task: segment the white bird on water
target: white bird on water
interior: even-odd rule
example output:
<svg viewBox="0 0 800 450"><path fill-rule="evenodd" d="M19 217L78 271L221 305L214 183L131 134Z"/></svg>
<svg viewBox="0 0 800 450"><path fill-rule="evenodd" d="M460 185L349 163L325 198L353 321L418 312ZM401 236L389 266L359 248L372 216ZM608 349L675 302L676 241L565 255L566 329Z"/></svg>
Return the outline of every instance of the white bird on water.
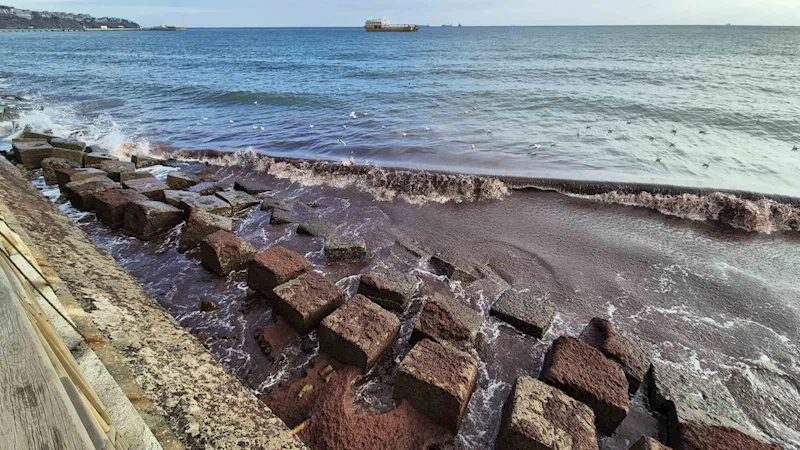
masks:
<svg viewBox="0 0 800 450"><path fill-rule="evenodd" d="M342 125L343 129L346 129L347 127L347 125Z"/></svg>
<svg viewBox="0 0 800 450"><path fill-rule="evenodd" d="M202 117L202 119L203 121L207 121L209 119L206 117Z"/></svg>
<svg viewBox="0 0 800 450"><path fill-rule="evenodd" d="M406 134L408 133L404 132L401 134L405 137L408 135Z"/></svg>
<svg viewBox="0 0 800 450"><path fill-rule="evenodd" d="M309 125L310 128L314 128L314 125L312 124Z"/></svg>
<svg viewBox="0 0 800 450"><path fill-rule="evenodd" d="M258 103L258 101L254 101L254 103L252 104L257 105Z"/></svg>
<svg viewBox="0 0 800 450"><path fill-rule="evenodd" d="M260 128L261 131L264 131L265 129L262 125Z"/></svg>
<svg viewBox="0 0 800 450"><path fill-rule="evenodd" d="M425 129L426 131L430 131L432 129L429 127L425 127Z"/></svg>
<svg viewBox="0 0 800 450"><path fill-rule="evenodd" d="M338 143L339 143L346 146L345 140L344 142L341 138L339 140L338 138Z"/></svg>
<svg viewBox="0 0 800 450"><path fill-rule="evenodd" d="M234 120L229 120L229 123L233 124L234 122Z"/></svg>
<svg viewBox="0 0 800 450"><path fill-rule="evenodd" d="M475 149L475 144L472 144L471 147L473 149Z"/></svg>
<svg viewBox="0 0 800 450"><path fill-rule="evenodd" d="M356 112L351 112L349 115L350 118L352 119L356 119L357 117L357 116Z"/></svg>

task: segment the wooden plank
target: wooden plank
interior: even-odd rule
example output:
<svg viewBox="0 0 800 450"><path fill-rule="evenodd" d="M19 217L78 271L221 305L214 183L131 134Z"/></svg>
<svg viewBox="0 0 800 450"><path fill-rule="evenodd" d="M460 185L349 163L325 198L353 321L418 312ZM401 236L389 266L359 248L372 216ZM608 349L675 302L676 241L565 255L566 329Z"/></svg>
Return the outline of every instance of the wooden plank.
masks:
<svg viewBox="0 0 800 450"><path fill-rule="evenodd" d="M18 295L25 295L18 282L7 275L13 273L4 257L0 255L0 450L50 449L57 450L85 450L94 448L90 439L47 355L41 345L33 327L19 303Z"/></svg>

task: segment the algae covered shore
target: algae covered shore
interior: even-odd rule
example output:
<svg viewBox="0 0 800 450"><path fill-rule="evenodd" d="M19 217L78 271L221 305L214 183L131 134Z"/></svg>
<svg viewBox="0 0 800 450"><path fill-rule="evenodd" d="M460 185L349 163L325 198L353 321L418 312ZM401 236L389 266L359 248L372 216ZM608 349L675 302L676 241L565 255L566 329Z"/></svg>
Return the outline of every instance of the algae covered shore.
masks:
<svg viewBox="0 0 800 450"><path fill-rule="evenodd" d="M191 333L240 384L200 389L196 406L169 401L176 393L164 384L181 370L204 379L215 369L191 366L204 357L175 349L160 354L136 343L165 336L162 322L108 323L104 296L84 295L82 307L96 314L111 342L123 347L151 400L164 395L175 414L172 430L192 448L225 448L247 432L235 428L237 409L265 418L284 444L323 448L506 448L512 438L533 441L542 437L513 426L518 415L562 431L574 448L627 449L645 435L679 448L797 448L798 406L800 288L791 273L799 256L795 205L782 199L748 199L725 193L626 192L622 187L614 195L636 197L620 202L590 186L581 192L566 184L543 186L567 192L525 188L526 182L468 175L387 170L348 163L273 159L249 153L175 152L130 157L79 150L79 163L27 162L26 177L73 222L58 218L58 232L40 219L61 214L43 204L10 165L3 165L3 182L10 208L19 210L66 271L91 273L113 269L69 267L70 250L55 242L57 236L86 235L123 268L115 276L130 277L179 322L169 333ZM26 152L59 147L57 138L32 131L16 144L18 160ZM112 304L138 316L132 288L116 293ZM561 407L588 418L583 429L553 412ZM544 416L524 409L536 397L547 398ZM175 367L151 380L152 366ZM256 430L244 448L263 446ZM208 405L210 392L243 397L214 398L215 406ZM650 198L647 208L628 206ZM40 166L52 171L47 184ZM256 395L249 401L242 387ZM275 425L273 413L286 424Z"/></svg>

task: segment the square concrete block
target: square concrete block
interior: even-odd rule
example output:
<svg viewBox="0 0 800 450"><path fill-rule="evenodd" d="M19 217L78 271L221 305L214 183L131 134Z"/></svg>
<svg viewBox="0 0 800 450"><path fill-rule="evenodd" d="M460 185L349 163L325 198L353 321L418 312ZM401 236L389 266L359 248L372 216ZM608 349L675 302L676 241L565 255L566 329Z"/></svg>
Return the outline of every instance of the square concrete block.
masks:
<svg viewBox="0 0 800 450"><path fill-rule="evenodd" d="M55 171L57 169L77 169L81 166L76 162L59 158L50 157L42 160L41 164L44 180L47 185L52 185L57 184L57 179Z"/></svg>
<svg viewBox="0 0 800 450"><path fill-rule="evenodd" d="M166 162L160 159L146 156L138 155L132 155L131 160L135 165L137 169L147 167L149 167L161 164Z"/></svg>
<svg viewBox="0 0 800 450"><path fill-rule="evenodd" d="M144 195L152 200L162 202L165 200L164 191L168 188L164 183L152 177L147 178L135 179L122 182L122 186L127 189L132 189Z"/></svg>
<svg viewBox="0 0 800 450"><path fill-rule="evenodd" d="M302 333L308 332L318 325L323 319L344 303L344 292L323 276L313 271L309 271L292 280L280 285L274 289L274 306L279 315L297 330Z"/></svg>
<svg viewBox="0 0 800 450"><path fill-rule="evenodd" d="M51 152L51 156L57 158L68 160L75 162L82 165L85 154L82 150L77 150L54 147Z"/></svg>
<svg viewBox="0 0 800 450"><path fill-rule="evenodd" d="M234 181L234 190L241 191L245 192L252 195L257 195L272 190L262 183L255 181L239 180Z"/></svg>
<svg viewBox="0 0 800 450"><path fill-rule="evenodd" d="M432 255L429 260L429 262L436 273L446 276L453 281L457 281L465 283L470 283L477 280L479 276L475 270L466 264L460 264L444 258L444 257L437 255Z"/></svg>
<svg viewBox="0 0 800 450"><path fill-rule="evenodd" d="M304 257L298 253L280 246L274 246L269 249L256 255L249 265L247 283L250 288L269 296L273 296L273 291L276 287L296 278L305 273L313 270L312 264Z"/></svg>
<svg viewBox="0 0 800 450"><path fill-rule="evenodd" d="M330 238L336 232L336 225L325 220L316 218L318 219L313 219L303 222L298 225L297 232L299 234L316 237Z"/></svg>
<svg viewBox="0 0 800 450"><path fill-rule="evenodd" d="M324 253L327 261L359 261L367 258L367 249L365 241L361 238L356 236L342 236L326 239L324 246Z"/></svg>
<svg viewBox="0 0 800 450"><path fill-rule="evenodd" d="M655 439L647 436L643 436L636 442L631 446L629 450L672 450Z"/></svg>
<svg viewBox="0 0 800 450"><path fill-rule="evenodd" d="M628 385L625 375L619 365L609 360L598 350L573 337L561 336L555 340L545 357L540 377L545 382L565 392L572 397L584 403L594 411L597 430L607 435L611 435L625 418L629 410Z"/></svg>
<svg viewBox="0 0 800 450"><path fill-rule="evenodd" d="M284 225L297 222L298 220L294 214L289 209L283 209L276 207L271 208L270 224L275 225ZM264 204L262 202L262 210Z"/></svg>
<svg viewBox="0 0 800 450"><path fill-rule="evenodd" d="M52 138L48 141L52 146L57 148L73 150L77 151L84 152L86 145L84 142L75 139L65 138L57 138Z"/></svg>
<svg viewBox="0 0 800 450"><path fill-rule="evenodd" d="M191 187L199 183L200 179L198 175L186 173L179 171L175 171L168 174L166 182L170 189L175 190L186 190Z"/></svg>
<svg viewBox="0 0 800 450"><path fill-rule="evenodd" d="M358 293L362 294L383 307L391 310L402 311L406 308L417 289L419 279L412 274L400 272L390 272L386 270L375 270L361 276L358 289Z"/></svg>
<svg viewBox="0 0 800 450"><path fill-rule="evenodd" d="M99 168L100 164L105 161L117 161L117 158L107 154L97 153L86 153L84 156L84 167L91 168Z"/></svg>
<svg viewBox="0 0 800 450"><path fill-rule="evenodd" d="M119 177L122 182L131 180L138 179L154 178L153 174L146 172L142 172L135 171L131 172L120 172Z"/></svg>
<svg viewBox="0 0 800 450"><path fill-rule="evenodd" d="M69 168L58 168L54 170L57 184L62 191L63 192L67 183L74 181L78 181L87 179L100 177L107 178L105 172L98 169L90 168L79 168L75 169Z"/></svg>
<svg viewBox="0 0 800 450"><path fill-rule="evenodd" d="M478 371L478 361L469 354L446 344L441 344L425 339L415 345L402 361L398 369L393 396L398 401L405 399L413 406L431 419L454 432L457 432L475 387Z"/></svg>
<svg viewBox="0 0 800 450"><path fill-rule="evenodd" d="M135 201L146 201L150 199L134 190L126 189L116 189L110 189L94 195L94 207L97 217L105 224L113 228L118 228L122 226L124 221L124 213L129 204Z"/></svg>
<svg viewBox="0 0 800 450"><path fill-rule="evenodd" d="M12 142L12 150L17 161L22 164L26 169L31 170L40 168L42 160L52 156L53 147L45 140L14 139Z"/></svg>
<svg viewBox="0 0 800 450"><path fill-rule="evenodd" d="M589 407L557 389L531 377L521 376L516 379L513 389L504 406L500 432L496 444L496 450L528 450L551 449L580 450L598 450L594 413Z"/></svg>
<svg viewBox="0 0 800 450"><path fill-rule="evenodd" d="M246 192L240 191L223 191L215 193L215 195L230 205L233 214L250 207L258 205L261 201Z"/></svg>
<svg viewBox="0 0 800 450"><path fill-rule="evenodd" d="M605 356L621 365L629 384L629 393L634 394L639 388L646 376L650 368L654 349L653 345L631 334L620 331L608 320L597 318L593 318L584 329L580 336L582 341L601 351Z"/></svg>
<svg viewBox="0 0 800 450"><path fill-rule="evenodd" d="M520 293L513 290L507 290L491 308L490 314L513 326L521 332L541 339L546 333L553 321L556 311L555 305L547 301L534 298L525 293Z"/></svg>
<svg viewBox="0 0 800 450"><path fill-rule="evenodd" d="M226 216L231 216L231 208L229 204L217 197L212 195L206 195L204 196L192 197L186 198L180 201L180 207L187 215L190 209L200 209L215 214Z"/></svg>
<svg viewBox="0 0 800 450"><path fill-rule="evenodd" d="M474 345L483 320L482 315L453 297L446 296L439 293L435 293L427 299L420 314L415 321L411 339L412 344L425 338L440 342L447 342L457 347L464 349Z"/></svg>
<svg viewBox="0 0 800 450"><path fill-rule="evenodd" d="M153 201L138 201L129 204L125 211L124 220L124 229L128 233L143 240L149 240L154 238L160 234L169 230L183 221L183 212L180 210L164 203Z"/></svg>
<svg viewBox="0 0 800 450"><path fill-rule="evenodd" d="M246 265L251 258L256 254L256 250L249 243L227 231L220 230L206 237L200 244L200 256L202 265L211 272L221 276L226 276L232 271L240 268Z"/></svg>
<svg viewBox="0 0 800 450"><path fill-rule="evenodd" d="M338 309L323 320L319 328L320 350L332 356L340 362L357 367L366 374L388 348L393 344L397 337L400 329L400 321L395 315L387 311L363 296L357 294Z"/></svg>
<svg viewBox="0 0 800 450"><path fill-rule="evenodd" d="M134 172L136 168L134 164L130 162L114 159L112 160L105 160L92 166L100 169L106 172L111 179L115 181L121 181L121 173L126 172Z"/></svg>
<svg viewBox="0 0 800 450"><path fill-rule="evenodd" d="M165 202L170 205L174 207L181 208L181 202L186 199L197 199L200 195L196 193L187 191L165 190L164 193Z"/></svg>
<svg viewBox="0 0 800 450"><path fill-rule="evenodd" d="M212 181L205 181L197 184L188 188L187 191L196 193L202 195L213 195L222 190L222 188L219 183Z"/></svg>
<svg viewBox="0 0 800 450"><path fill-rule="evenodd" d="M93 177L84 180L74 181L67 183L63 191L66 196L75 208L85 211L94 211L94 196L99 193L107 190L120 187L119 185L106 177Z"/></svg>
<svg viewBox="0 0 800 450"><path fill-rule="evenodd" d="M182 252L191 249L195 247L208 236L218 231L232 232L232 219L227 217L216 215L203 210L193 209L190 212L182 231L178 249ZM186 192L184 191L165 191L165 193L176 192ZM167 196L168 201L170 196Z"/></svg>
<svg viewBox="0 0 800 450"><path fill-rule="evenodd" d="M59 138L57 136L50 134L31 131L25 130L23 133L23 139L38 140L44 140L49 142L52 138L53 139Z"/></svg>

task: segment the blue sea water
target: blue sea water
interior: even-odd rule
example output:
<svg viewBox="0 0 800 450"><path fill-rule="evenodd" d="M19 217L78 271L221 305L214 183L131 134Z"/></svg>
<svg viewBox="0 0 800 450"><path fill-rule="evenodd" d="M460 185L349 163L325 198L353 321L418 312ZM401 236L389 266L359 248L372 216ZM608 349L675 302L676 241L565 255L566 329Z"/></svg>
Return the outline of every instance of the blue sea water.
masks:
<svg viewBox="0 0 800 450"><path fill-rule="evenodd" d="M48 33L0 33L0 92L27 95L42 108L21 118L19 123L81 133L86 140L112 148L129 141L144 149L159 146L228 150L253 149L266 154L332 159L350 159L383 165L477 173L592 180L630 181L751 190L800 196L800 153L791 149L800 143L800 28L738 27L540 27L436 28L410 33L366 33L362 28L296 29L193 29L183 32Z"/></svg>

